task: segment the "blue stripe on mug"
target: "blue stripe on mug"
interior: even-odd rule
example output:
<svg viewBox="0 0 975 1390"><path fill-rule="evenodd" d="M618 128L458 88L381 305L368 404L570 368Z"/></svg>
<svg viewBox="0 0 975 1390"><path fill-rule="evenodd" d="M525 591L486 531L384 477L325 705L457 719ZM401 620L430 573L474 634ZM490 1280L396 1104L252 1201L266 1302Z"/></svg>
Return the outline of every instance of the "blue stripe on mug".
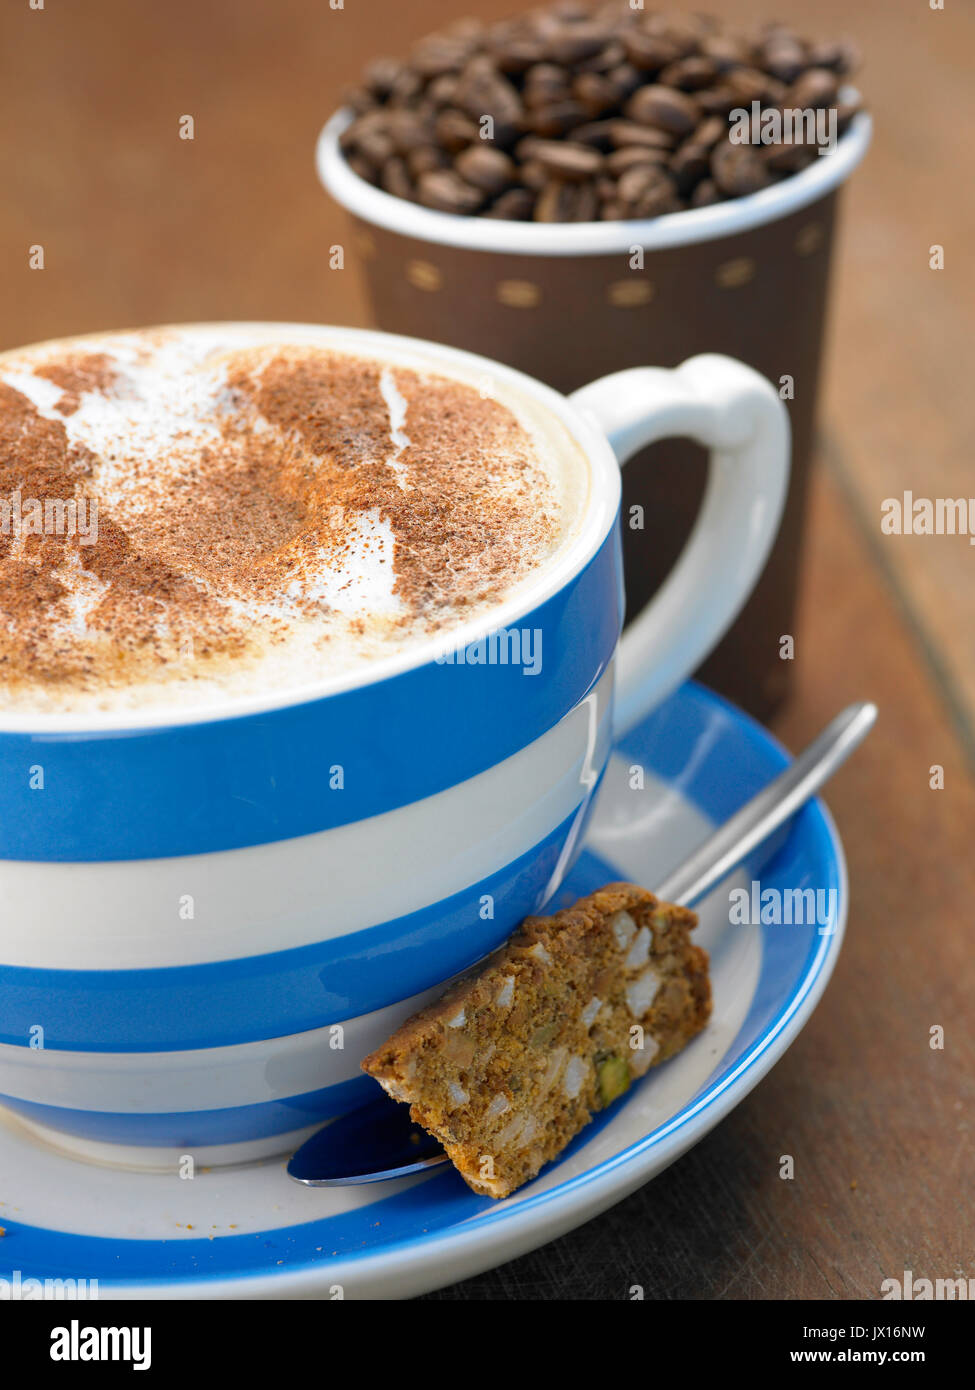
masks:
<svg viewBox="0 0 975 1390"><path fill-rule="evenodd" d="M289 1098L236 1107L165 1114L90 1111L36 1103L0 1094L0 1104L27 1120L87 1140L143 1146L186 1147L227 1144L255 1140L302 1129L358 1107L377 1094L376 1083L364 1075L322 1089Z"/></svg>
<svg viewBox="0 0 975 1390"><path fill-rule="evenodd" d="M27 1047L40 1025L46 1050L118 1052L177 1051L233 1045L303 1032L365 1014L410 997L454 975L493 949L522 917L541 908L547 886L567 842L578 854L599 783L583 797L575 811L527 852L489 876L446 899L380 925L310 946L202 965L141 970L55 970L0 965L0 1042ZM482 899L491 897L494 916L485 920L480 915Z"/></svg>
<svg viewBox="0 0 975 1390"><path fill-rule="evenodd" d="M427 664L395 677L338 694L258 714L172 726L49 734L0 733L0 859L51 861L109 861L189 855L272 842L351 823L421 799L467 779L505 759L550 729L589 692L611 660L622 624L619 527L616 523L586 567L547 601L518 619L518 628L540 635L541 669L528 675L522 662Z"/></svg>

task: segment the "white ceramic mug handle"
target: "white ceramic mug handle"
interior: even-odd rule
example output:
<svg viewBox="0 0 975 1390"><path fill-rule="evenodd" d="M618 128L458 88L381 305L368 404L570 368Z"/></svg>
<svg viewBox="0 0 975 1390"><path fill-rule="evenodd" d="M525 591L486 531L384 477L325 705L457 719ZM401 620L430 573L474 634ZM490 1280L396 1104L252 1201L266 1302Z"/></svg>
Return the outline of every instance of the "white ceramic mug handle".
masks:
<svg viewBox="0 0 975 1390"><path fill-rule="evenodd" d="M692 358L675 369L632 368L607 376L579 389L569 399L575 407L592 417L606 435L621 464L646 445L666 437L690 437L711 450L707 487L699 515L678 561L652 600L624 633L619 650L616 690L616 733L625 733L686 678L719 640L739 612L761 572L778 527L788 483L790 432L786 409L767 380L738 361L710 353Z"/></svg>

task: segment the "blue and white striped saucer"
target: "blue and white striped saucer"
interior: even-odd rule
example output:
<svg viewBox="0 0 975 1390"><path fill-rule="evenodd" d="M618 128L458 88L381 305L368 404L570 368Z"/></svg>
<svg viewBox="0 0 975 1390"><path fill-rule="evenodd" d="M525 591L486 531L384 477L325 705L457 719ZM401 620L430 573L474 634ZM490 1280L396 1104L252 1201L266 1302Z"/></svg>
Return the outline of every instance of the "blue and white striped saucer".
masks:
<svg viewBox="0 0 975 1390"><path fill-rule="evenodd" d="M737 874L731 886L748 888L761 874L761 891L813 890L830 909L826 925L767 925L729 921L729 884L702 905L697 940L711 952L715 1008L709 1028L677 1057L649 1075L595 1122L538 1179L501 1204L472 1194L452 1170L387 1184L335 1190L301 1188L287 1178L283 1160L183 1175L105 1168L73 1159L40 1141L6 1111L0 1117L0 1297L38 1297L39 1289L26 1281L79 1280L77 1291L104 1298L373 1298L409 1296L460 1280L536 1247L594 1216L661 1171L707 1133L756 1085L805 1025L827 982L840 950L848 898L842 846L828 814L818 801L806 808L772 850ZM615 748L583 854L558 896L558 906L612 879L628 878L652 887L670 867L782 767L787 758L770 737L743 714L696 685L688 684Z"/></svg>

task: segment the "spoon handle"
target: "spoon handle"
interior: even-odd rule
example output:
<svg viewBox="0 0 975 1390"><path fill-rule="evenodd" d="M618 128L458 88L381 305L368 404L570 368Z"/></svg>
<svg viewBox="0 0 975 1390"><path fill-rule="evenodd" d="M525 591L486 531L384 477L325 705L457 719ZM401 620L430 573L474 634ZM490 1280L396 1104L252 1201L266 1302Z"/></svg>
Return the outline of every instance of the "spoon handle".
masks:
<svg viewBox="0 0 975 1390"><path fill-rule="evenodd" d="M850 706L781 774L756 795L660 886L656 893L664 900L689 905L700 899L802 805L824 783L867 734L878 714L873 704L863 703ZM288 1175L307 1186L344 1186L406 1176L449 1161L437 1142L411 1122L409 1109L380 1095L364 1108L334 1120L305 1142L288 1163Z"/></svg>
<svg viewBox="0 0 975 1390"><path fill-rule="evenodd" d="M661 900L690 906L705 896L751 852L797 811L832 775L861 742L874 724L878 708L871 702L860 702L847 706L785 770L752 798L654 890Z"/></svg>

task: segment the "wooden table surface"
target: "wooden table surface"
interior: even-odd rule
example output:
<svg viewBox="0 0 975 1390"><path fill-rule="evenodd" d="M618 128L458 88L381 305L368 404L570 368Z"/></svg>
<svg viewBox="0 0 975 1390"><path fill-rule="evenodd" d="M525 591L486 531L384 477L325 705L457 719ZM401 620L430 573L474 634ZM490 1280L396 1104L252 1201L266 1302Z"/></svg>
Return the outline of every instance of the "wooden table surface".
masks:
<svg viewBox="0 0 975 1390"><path fill-rule="evenodd" d="M882 1279L908 1269L934 1277L972 1276L975 951L975 552L964 537L883 536L879 508L885 496L971 496L975 398L970 382L973 188L962 167L973 113L970 79L975 13L952 0L935 12L922 0L819 0L814 21L818 37L853 33L868 58L860 78L879 127L873 152L846 192L801 612L795 694L774 730L797 747L849 699L874 697L882 709L875 735L829 788L828 800L846 844L853 892L848 937L832 983L809 1026L767 1079L707 1139L655 1181L580 1232L434 1298L622 1298L635 1282L652 1298L877 1298ZM395 54L428 29L457 17L456 0L346 0L342 10L303 1L96 0L32 10L24 0L0 14L0 188L0 346L121 325L212 318L366 321L355 270L328 272L325 249L344 236L342 217L317 186L311 162L315 136L343 86L378 46ZM724 2L721 15L779 15L803 25L809 4ZM504 0L472 0L471 10L490 17L518 8ZM778 1178L780 1154L795 1155L795 1180ZM28 269L28 247L44 245L44 271ZM194 115L195 141L177 138L181 115ZM929 269L929 247L945 246L945 270ZM931 765L944 766L944 790L929 788ZM933 1026L944 1028L944 1050L930 1048Z"/></svg>

